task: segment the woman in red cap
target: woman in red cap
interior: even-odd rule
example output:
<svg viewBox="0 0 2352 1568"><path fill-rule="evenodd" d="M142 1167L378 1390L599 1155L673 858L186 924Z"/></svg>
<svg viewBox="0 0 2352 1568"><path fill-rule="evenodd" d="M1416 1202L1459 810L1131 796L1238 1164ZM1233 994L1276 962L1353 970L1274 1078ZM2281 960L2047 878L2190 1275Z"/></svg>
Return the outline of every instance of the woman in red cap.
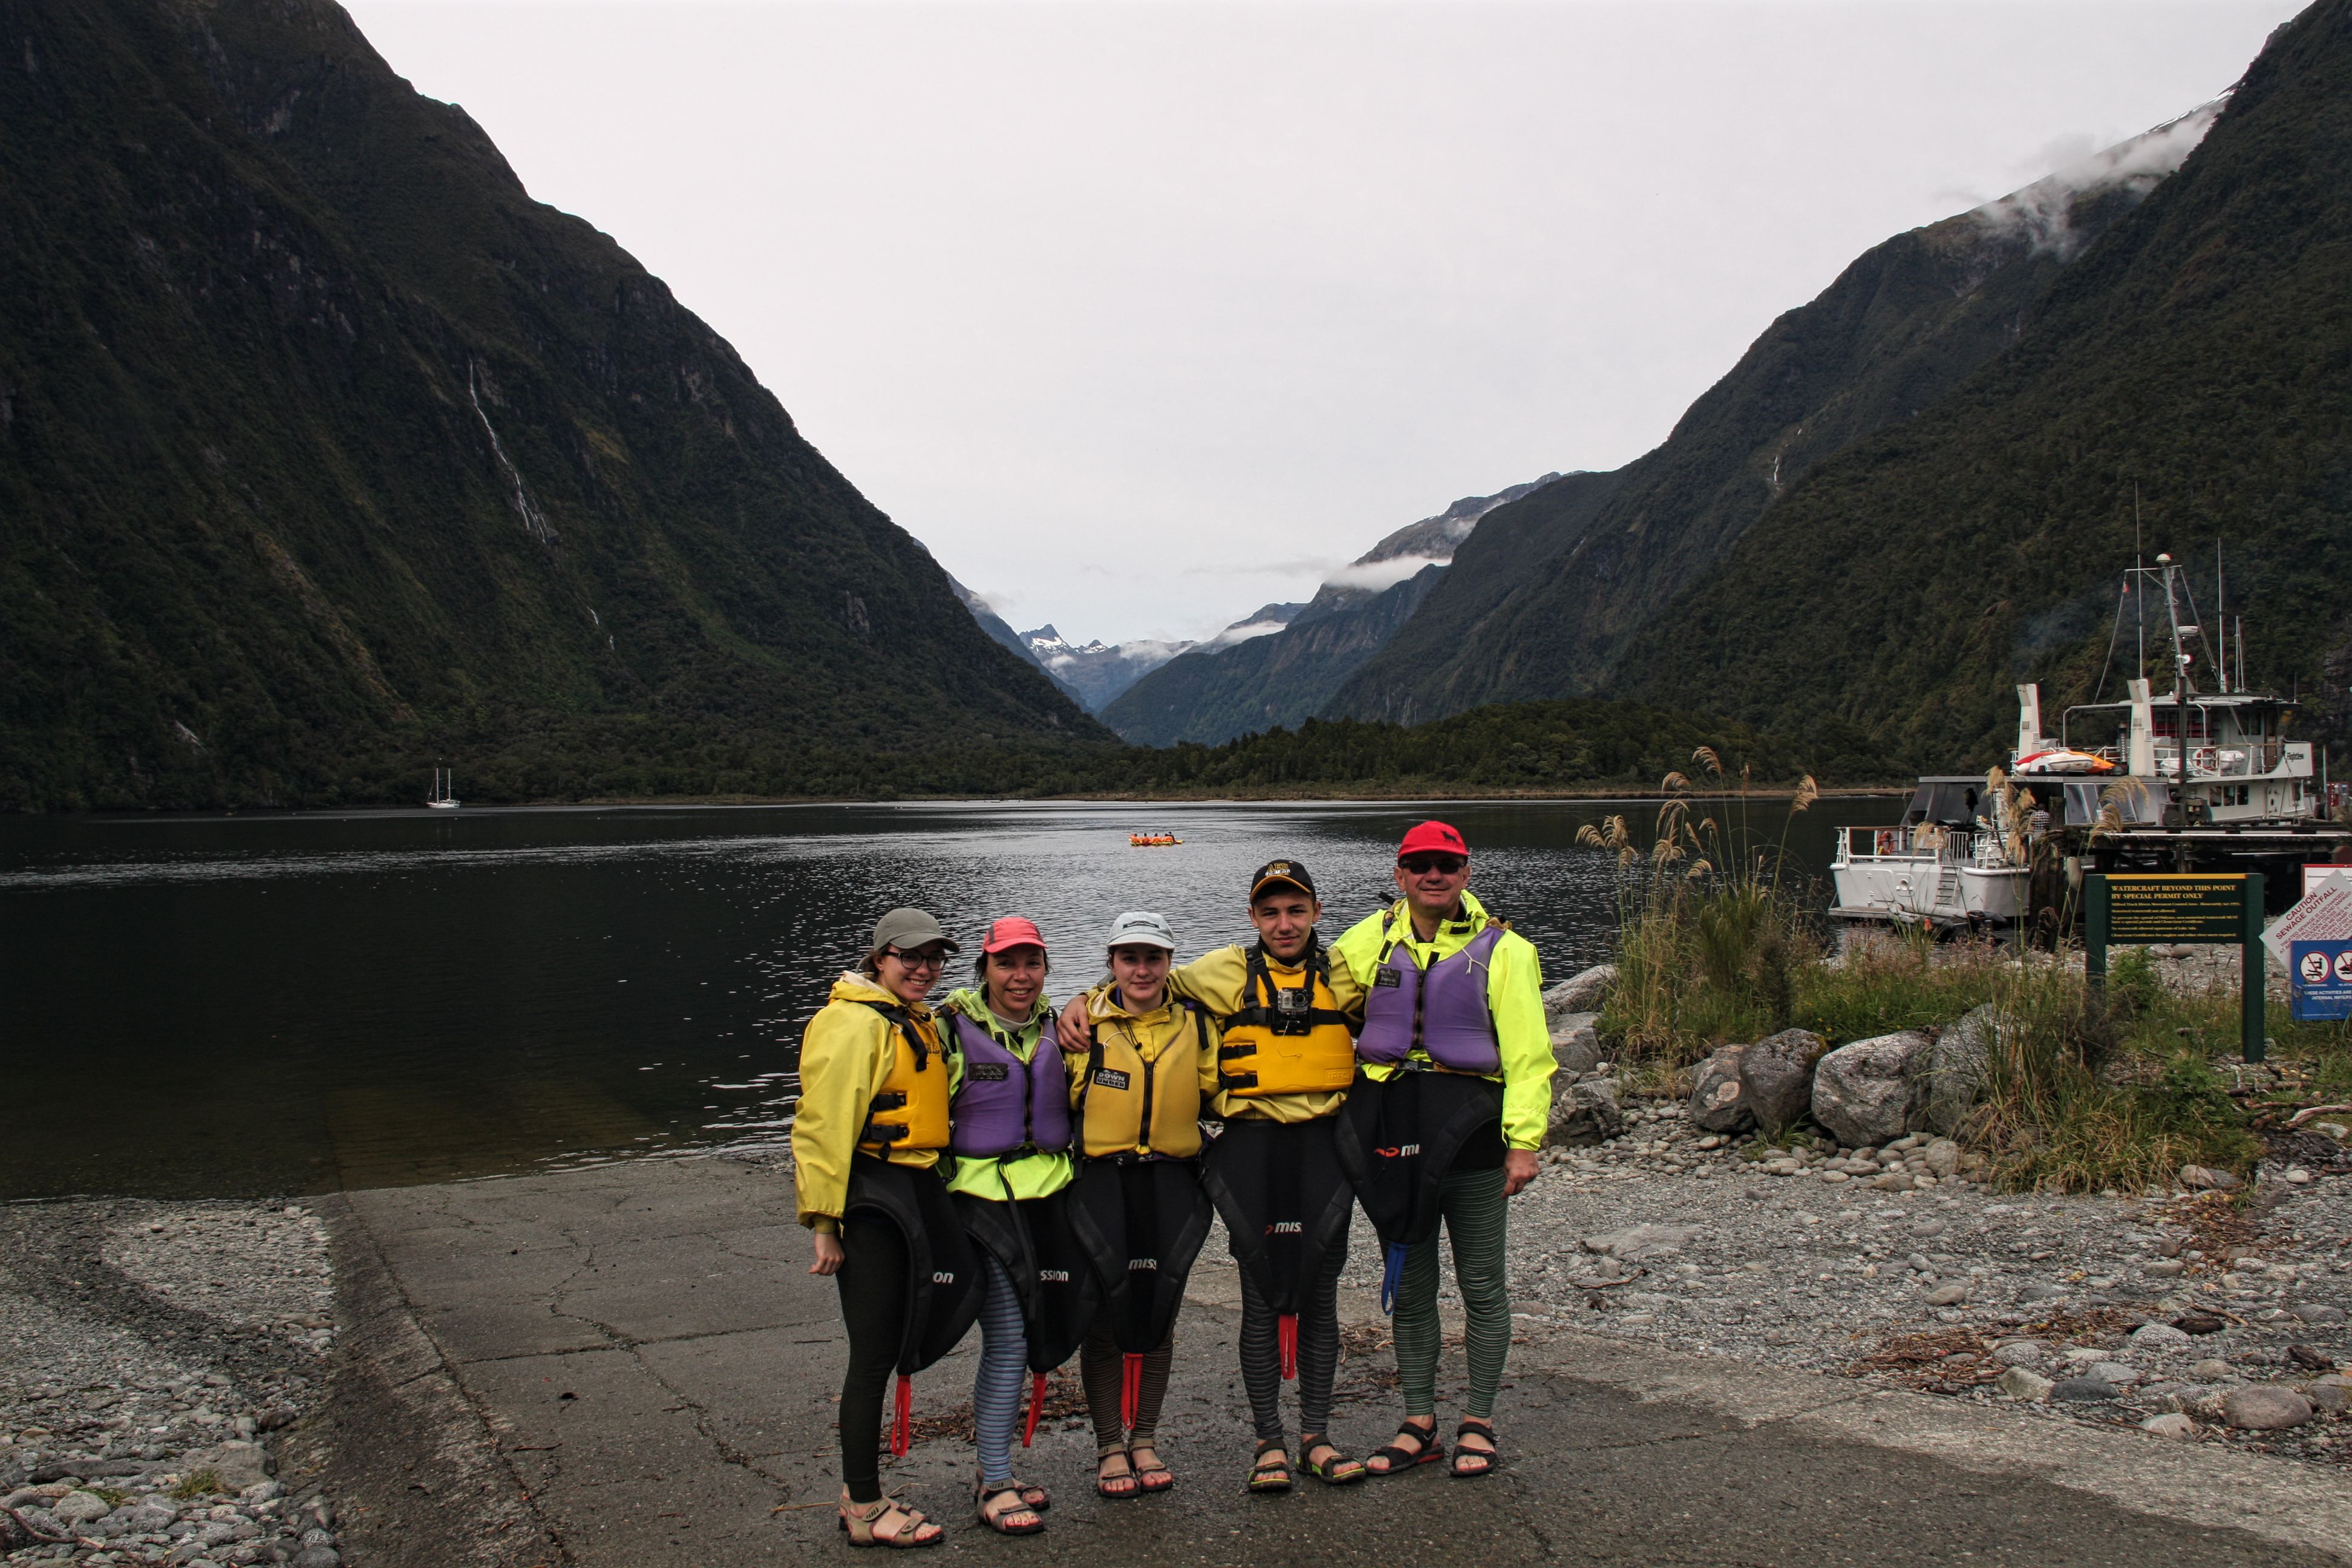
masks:
<svg viewBox="0 0 2352 1568"><path fill-rule="evenodd" d="M1068 1079L1045 987L1050 968L1044 937L1033 921L1013 915L992 922L974 968L975 985L951 992L940 1007L952 1050L952 1201L978 1251L983 1280L982 1348L971 1397L980 1465L974 1497L981 1521L1001 1534L1039 1533L1050 1500L1045 1489L1014 1479L1009 1452L1019 1413L1024 1363L1034 1375L1030 1411L1033 1432L1047 1374L1074 1353L1094 1314L1093 1276L1071 1238L1066 1205L1072 1173Z"/></svg>

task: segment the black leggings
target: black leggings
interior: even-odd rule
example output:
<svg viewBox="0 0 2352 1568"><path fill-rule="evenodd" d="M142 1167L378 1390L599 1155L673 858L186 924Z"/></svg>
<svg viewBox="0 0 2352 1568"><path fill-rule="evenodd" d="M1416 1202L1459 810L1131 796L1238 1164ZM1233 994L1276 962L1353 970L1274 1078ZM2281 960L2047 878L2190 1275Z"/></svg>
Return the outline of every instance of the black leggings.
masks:
<svg viewBox="0 0 2352 1568"><path fill-rule="evenodd" d="M1336 1296L1339 1279L1347 1259L1347 1238L1343 1234L1325 1255L1298 1317L1296 1358L1302 1435L1328 1432L1339 1349ZM1285 1434L1279 1402L1281 1382L1276 1316L1246 1268L1240 1270L1243 1303L1239 1346L1241 1367L1257 1436L1262 1441L1282 1439Z"/></svg>
<svg viewBox="0 0 2352 1568"><path fill-rule="evenodd" d="M843 1222L840 1236L846 1259L835 1275L849 1344L839 1409L843 1478L853 1505L867 1504L880 1500L879 1457L883 1407L903 1339L908 1294L908 1257L906 1243L894 1225L853 1217Z"/></svg>

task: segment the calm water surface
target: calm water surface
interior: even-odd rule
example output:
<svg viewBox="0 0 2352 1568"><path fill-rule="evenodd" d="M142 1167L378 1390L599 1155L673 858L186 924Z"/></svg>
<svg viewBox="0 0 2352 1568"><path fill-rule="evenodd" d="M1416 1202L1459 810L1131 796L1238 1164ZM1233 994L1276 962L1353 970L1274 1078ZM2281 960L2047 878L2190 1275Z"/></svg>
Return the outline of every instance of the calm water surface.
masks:
<svg viewBox="0 0 2352 1568"><path fill-rule="evenodd" d="M1613 861L1573 842L1579 826L1620 810L1643 828L1654 807L1579 803L1137 806L1075 804L488 810L221 818L73 817L0 821L0 1054L10 1114L0 1140L0 1196L319 1191L485 1175L776 1137L790 1124L798 1034L883 908L904 901L931 906L967 944L998 913L1032 915L1054 945L1056 1000L1098 974L1101 933L1120 909L1155 908L1171 920L1186 957L1244 936L1246 876L1279 854L1304 858L1318 879L1331 936L1389 898L1392 847L1402 829L1433 812L1461 826L1477 852L1473 889L1536 942L1552 978L1604 958L1614 921ZM1888 818L1889 801L1825 801L1788 826L1792 865L1822 878L1832 825ZM1129 831L1175 830L1181 848L1130 848ZM1786 817L1771 805L1750 809L1753 831L1775 842Z"/></svg>

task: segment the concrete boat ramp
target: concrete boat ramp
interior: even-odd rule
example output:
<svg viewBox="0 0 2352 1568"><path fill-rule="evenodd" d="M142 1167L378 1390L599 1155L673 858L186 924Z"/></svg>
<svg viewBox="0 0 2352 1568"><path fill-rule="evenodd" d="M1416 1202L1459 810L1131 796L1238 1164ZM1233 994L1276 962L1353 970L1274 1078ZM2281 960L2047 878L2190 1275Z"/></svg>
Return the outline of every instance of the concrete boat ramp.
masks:
<svg viewBox="0 0 2352 1568"><path fill-rule="evenodd" d="M1456 1483L1432 1468L1403 1478L1255 1499L1241 1488L1251 1444L1234 1352L1237 1293L1221 1240L1212 1239L1183 1319L1161 1449L1181 1481L1166 1497L1110 1503L1091 1493L1092 1437L1079 1416L1052 1414L1016 1468L1055 1492L1044 1536L1006 1541L971 1522L969 1433L948 1430L968 1398L977 1336L917 1382L916 1415L935 1435L886 1471L886 1483L949 1527L931 1560L1114 1565L1287 1563L1871 1564L2314 1564L2352 1562L2352 1499L2327 1470L1715 1358L1676 1354L1526 1319L1497 1419L1508 1464L1489 1480ZM346 1357L331 1406L286 1458L343 1499L341 1529L352 1561L395 1568L728 1568L846 1555L835 1522L835 1407L845 1348L832 1284L811 1276L785 1172L726 1159L693 1157L507 1179L352 1193L329 1202ZM1386 1438L1399 1415L1375 1303L1351 1299L1336 1435L1359 1455Z"/></svg>

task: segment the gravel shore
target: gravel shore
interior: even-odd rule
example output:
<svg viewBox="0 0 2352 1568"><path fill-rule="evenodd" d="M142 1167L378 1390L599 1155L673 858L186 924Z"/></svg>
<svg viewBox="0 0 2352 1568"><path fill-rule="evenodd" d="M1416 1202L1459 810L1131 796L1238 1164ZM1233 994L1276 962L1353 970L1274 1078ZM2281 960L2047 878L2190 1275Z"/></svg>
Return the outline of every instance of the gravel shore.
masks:
<svg viewBox="0 0 2352 1568"><path fill-rule="evenodd" d="M1549 1151L1540 1177L1510 1206L1513 1304L1520 1315L1678 1349L1848 1376L2013 1409L2023 1418L2077 1420L2338 1465L2352 1458L2352 1396L2341 1372L2352 1360L2352 1161L2326 1137L2298 1138L2289 1158L2264 1163L2252 1195L2236 1201L2219 1194L2147 1198L1996 1194L1963 1179L1897 1192L1841 1168L1771 1175L1727 1141L1706 1149L1674 1103L1639 1105L1624 1136L1598 1149ZM1360 1222L1346 1283L1376 1289L1380 1249Z"/></svg>
<svg viewBox="0 0 2352 1568"><path fill-rule="evenodd" d="M0 1537L7 1563L167 1563L230 1568L262 1563L338 1568L333 1502L312 1489L291 1493L275 1475L274 1446L323 1400L334 1340L334 1291L324 1232L306 1207L280 1203L104 1201L21 1205L0 1208Z"/></svg>
<svg viewBox="0 0 2352 1568"><path fill-rule="evenodd" d="M2352 1356L2352 1161L2330 1139L2308 1134L2263 1166L2251 1194L2123 1198L1997 1194L1957 1176L1898 1191L1899 1149L1878 1177L1835 1155L1785 1175L1690 1129L1676 1104L1632 1104L1624 1135L1596 1149L1549 1151L1538 1180L1511 1205L1514 1309L1525 1319L1759 1364L1869 1380L2001 1409L2024 1421L2083 1422L2329 1466L2352 1458L2352 1393L2340 1371ZM326 1406L335 1363L335 1290L324 1227L300 1205L108 1201L0 1208L0 1503L6 1562L336 1568L342 1561L331 1499L275 1476L274 1450ZM1380 1249L1360 1218L1346 1285L1376 1292ZM1349 1331L1350 1361L1369 1373L1383 1352L1377 1321Z"/></svg>

